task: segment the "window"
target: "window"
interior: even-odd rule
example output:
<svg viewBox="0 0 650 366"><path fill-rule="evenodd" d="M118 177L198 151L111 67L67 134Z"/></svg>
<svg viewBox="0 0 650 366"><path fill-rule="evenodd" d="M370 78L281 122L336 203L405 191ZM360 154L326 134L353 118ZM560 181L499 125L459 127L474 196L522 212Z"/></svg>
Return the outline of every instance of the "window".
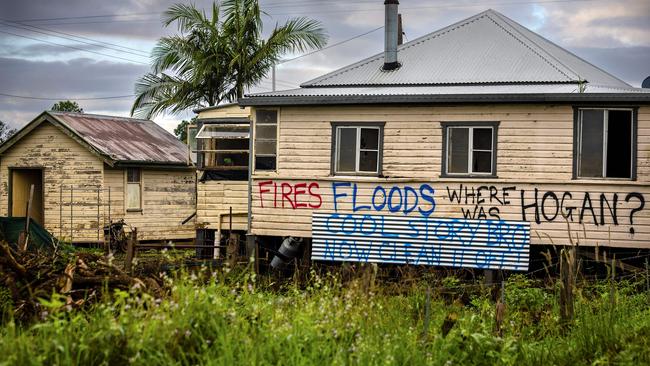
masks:
<svg viewBox="0 0 650 366"><path fill-rule="evenodd" d="M126 173L127 177L126 204L127 211L137 211L141 210L141 195L142 189L141 174L141 170L138 168L127 168Z"/></svg>
<svg viewBox="0 0 650 366"><path fill-rule="evenodd" d="M255 170L276 170L277 135L277 111L273 110L256 110L255 127Z"/></svg>
<svg viewBox="0 0 650 366"><path fill-rule="evenodd" d="M356 125L333 123L333 174L358 174L379 175L381 171L382 145L383 135L383 124L362 124Z"/></svg>
<svg viewBox="0 0 650 366"><path fill-rule="evenodd" d="M443 176L496 176L496 164L497 122L481 122L467 123L447 122L442 124L443 130L443 153L442 172Z"/></svg>
<svg viewBox="0 0 650 366"><path fill-rule="evenodd" d="M196 163L198 162L197 149L198 151L197 142L197 136L198 130L196 125L192 124L187 126L187 134L186 132L187 139L186 143L188 146L190 158L191 162Z"/></svg>
<svg viewBox="0 0 650 366"><path fill-rule="evenodd" d="M220 170L248 170L249 144L249 124L204 124L196 134L198 159L197 164L199 169Z"/></svg>
<svg viewBox="0 0 650 366"><path fill-rule="evenodd" d="M634 152L635 131L633 117L633 111L628 109L579 109L577 114L576 133L576 152L577 160L575 164L576 176L580 178L621 178L634 179Z"/></svg>

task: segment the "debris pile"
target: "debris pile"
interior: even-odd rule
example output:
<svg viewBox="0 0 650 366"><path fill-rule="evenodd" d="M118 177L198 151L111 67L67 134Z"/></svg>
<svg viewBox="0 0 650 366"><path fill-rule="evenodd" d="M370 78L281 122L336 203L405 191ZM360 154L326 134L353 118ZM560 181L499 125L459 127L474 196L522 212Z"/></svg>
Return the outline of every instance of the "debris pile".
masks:
<svg viewBox="0 0 650 366"><path fill-rule="evenodd" d="M53 293L64 295L66 309L78 308L95 302L105 293L104 289L130 289L137 288L156 296L162 296L162 281L156 274L137 277L130 275L117 265L113 256L87 252L41 251L27 251L0 241L0 311L12 310L15 320L28 320L40 314L42 309L40 299L50 299Z"/></svg>

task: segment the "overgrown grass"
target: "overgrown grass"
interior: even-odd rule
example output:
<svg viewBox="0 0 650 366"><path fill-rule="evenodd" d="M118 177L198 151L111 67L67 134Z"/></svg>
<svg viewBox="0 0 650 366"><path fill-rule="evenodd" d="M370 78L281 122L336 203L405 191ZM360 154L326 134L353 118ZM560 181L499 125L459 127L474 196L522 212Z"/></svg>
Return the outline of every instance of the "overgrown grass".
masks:
<svg viewBox="0 0 650 366"><path fill-rule="evenodd" d="M560 321L555 287L545 287L521 276L511 277L506 284L505 301L507 305L502 337L495 332L495 307L488 288L450 278L436 283L423 279L402 285L401 291L394 291L363 274L343 284L339 275L311 273L306 285L279 285L266 278L260 279L250 272L227 273L205 271L165 278L170 288L169 297L154 299L136 288L130 292L114 291L110 300L83 311L65 311L64 300L56 295L44 302L48 310L42 321L22 328L10 320L0 332L0 365L162 365L185 364L230 365L250 364L269 365L352 365L492 365L496 364L513 365L650 364L650 314L647 295L628 282L618 282L612 299L608 283L582 284L577 295L575 321L568 326ZM451 326L451 330L444 337L442 329Z"/></svg>

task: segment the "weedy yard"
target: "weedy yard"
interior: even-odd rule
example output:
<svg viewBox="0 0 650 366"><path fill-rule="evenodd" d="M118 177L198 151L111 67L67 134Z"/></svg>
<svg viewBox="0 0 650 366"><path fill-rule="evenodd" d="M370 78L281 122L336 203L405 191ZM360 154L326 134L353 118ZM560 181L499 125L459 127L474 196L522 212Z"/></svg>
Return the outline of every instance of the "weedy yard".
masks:
<svg viewBox="0 0 650 366"><path fill-rule="evenodd" d="M438 272L414 269L393 281L377 278L377 267L367 266L344 266L335 270L312 269L301 278L280 282L270 277L261 277L248 270L202 269L191 272L180 270L169 275L161 274L166 294L157 298L135 285L129 289L106 289L101 301L78 309L70 309L64 296L56 294L41 301L43 311L38 322L20 323L6 314L0 337L0 365L160 365L183 364L230 365L248 364L271 365L308 365L312 364L357 365L515 365L650 364L650 310L645 278L591 281L579 280L575 289L574 314L572 321L563 321L559 311L559 283L550 280L532 280L521 275L510 276L504 283L505 294L496 296L505 306L494 304L494 288L453 276L443 276Z"/></svg>

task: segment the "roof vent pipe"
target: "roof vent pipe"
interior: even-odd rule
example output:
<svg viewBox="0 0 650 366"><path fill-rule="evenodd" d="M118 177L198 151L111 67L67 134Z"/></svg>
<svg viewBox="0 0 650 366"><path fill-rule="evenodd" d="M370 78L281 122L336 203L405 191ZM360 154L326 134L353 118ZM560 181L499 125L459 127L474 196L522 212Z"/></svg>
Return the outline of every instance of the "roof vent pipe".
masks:
<svg viewBox="0 0 650 366"><path fill-rule="evenodd" d="M385 6L385 49L383 70L393 70L399 67L397 56L398 34L398 10L399 0L385 0L384 4Z"/></svg>

